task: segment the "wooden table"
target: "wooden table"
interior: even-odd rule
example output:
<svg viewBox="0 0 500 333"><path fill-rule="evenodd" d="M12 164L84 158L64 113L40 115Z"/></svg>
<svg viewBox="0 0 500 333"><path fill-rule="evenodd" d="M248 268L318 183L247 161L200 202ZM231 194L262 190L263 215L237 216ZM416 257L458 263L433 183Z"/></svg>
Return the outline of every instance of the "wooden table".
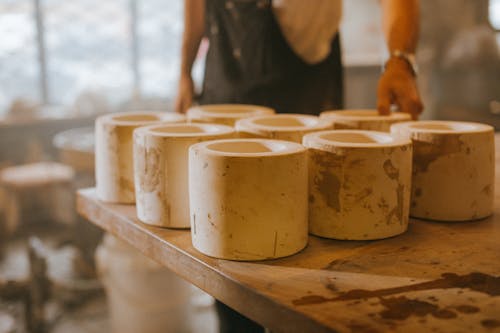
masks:
<svg viewBox="0 0 500 333"><path fill-rule="evenodd" d="M462 223L440 223L412 219L408 232L400 236L380 241L336 241L310 236L308 246L298 254L283 259L255 262L236 262L211 258L201 254L192 247L189 230L169 230L142 224L136 219L135 206L100 203L96 198L94 189L81 190L78 194L78 211L90 221L129 243L145 254L172 270L182 277L243 314L276 332L318 332L329 331L352 332L500 332L500 168L497 167L495 207L495 216L479 221ZM497 166L500 166L500 153L497 152Z"/></svg>

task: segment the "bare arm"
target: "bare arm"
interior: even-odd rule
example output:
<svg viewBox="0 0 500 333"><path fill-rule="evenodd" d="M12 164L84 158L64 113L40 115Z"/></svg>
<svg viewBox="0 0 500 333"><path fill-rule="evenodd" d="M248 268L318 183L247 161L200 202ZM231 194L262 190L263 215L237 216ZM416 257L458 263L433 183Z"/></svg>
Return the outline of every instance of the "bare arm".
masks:
<svg viewBox="0 0 500 333"><path fill-rule="evenodd" d="M388 45L390 51L399 50L411 53L415 52L418 40L419 30L419 0L381 0L382 10L383 29Z"/></svg>
<svg viewBox="0 0 500 333"><path fill-rule="evenodd" d="M205 0L184 0L184 30L182 39L181 60L179 87L178 95L177 96L175 106L176 112L185 113L192 103L194 91L194 87L192 79L191 72L198 50L202 38L204 33L205 19Z"/></svg>
<svg viewBox="0 0 500 333"><path fill-rule="evenodd" d="M387 62L385 70L379 81L378 90L378 107L379 113L384 114L389 113L391 104L396 104L400 110L411 114L414 119L417 119L423 108L417 88L416 79L411 66L405 59L397 57L391 56ZM382 10L383 29L387 42L390 54L392 54L396 51L413 54L417 46L419 31L419 0L381 0Z"/></svg>

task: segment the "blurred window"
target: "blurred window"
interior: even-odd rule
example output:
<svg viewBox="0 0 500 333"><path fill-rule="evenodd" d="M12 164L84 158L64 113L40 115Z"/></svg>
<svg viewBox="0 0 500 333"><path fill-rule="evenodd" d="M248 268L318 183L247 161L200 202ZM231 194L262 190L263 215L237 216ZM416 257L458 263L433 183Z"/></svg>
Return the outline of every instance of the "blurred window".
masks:
<svg viewBox="0 0 500 333"><path fill-rule="evenodd" d="M71 104L81 93L90 92L104 95L114 105L139 97L169 99L175 93L176 87L182 27L182 0L71 0L0 0L0 111L1 115L15 98L29 98L49 104Z"/></svg>
<svg viewBox="0 0 500 333"><path fill-rule="evenodd" d="M489 7L489 20L491 24L495 30L500 31L500 0L490 0Z"/></svg>
<svg viewBox="0 0 500 333"><path fill-rule="evenodd" d="M36 37L36 29L33 17L33 0L0 0L0 115L4 111L14 96L22 96L33 99L40 99L39 78L39 68L37 60Z"/></svg>

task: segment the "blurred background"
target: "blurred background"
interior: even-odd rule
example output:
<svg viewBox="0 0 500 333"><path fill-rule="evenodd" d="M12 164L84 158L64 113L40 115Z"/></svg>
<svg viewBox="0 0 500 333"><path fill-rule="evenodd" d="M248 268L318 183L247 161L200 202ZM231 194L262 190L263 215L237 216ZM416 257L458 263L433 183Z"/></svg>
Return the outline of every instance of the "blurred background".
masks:
<svg viewBox="0 0 500 333"><path fill-rule="evenodd" d="M93 186L93 121L98 114L114 111L149 109L172 111L177 85L183 16L183 0L71 0L0 0L0 302L0 332L48 331L61 332L107 332L110 319L110 311L105 299L101 282L96 277L94 251L102 236L101 232L76 216L74 209L74 189ZM420 70L418 79L425 107L423 118L480 121L500 128L500 0L421 0L421 35L417 57ZM382 34L378 0L345 1L341 31L345 80L345 108L373 108L376 103L376 84L387 53ZM183 286L191 291L183 296L190 313L194 313L204 332L217 329L210 298L200 291ZM133 250L111 238L100 244L104 263L114 254ZM194 70L195 80L199 86L203 74L205 45L200 51ZM40 317L36 309L51 303L50 320ZM145 270L151 269L150 263L138 259L137 264ZM46 293L47 285L58 286L50 295ZM137 281L128 282L141 284L144 277L137 276ZM196 331L195 326L179 330Z"/></svg>

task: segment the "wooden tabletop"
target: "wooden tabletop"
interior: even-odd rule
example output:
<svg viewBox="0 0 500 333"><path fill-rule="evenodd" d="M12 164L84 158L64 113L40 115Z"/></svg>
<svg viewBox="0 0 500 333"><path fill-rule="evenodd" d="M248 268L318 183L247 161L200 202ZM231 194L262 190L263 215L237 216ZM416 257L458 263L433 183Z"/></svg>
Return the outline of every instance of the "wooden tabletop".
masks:
<svg viewBox="0 0 500 333"><path fill-rule="evenodd" d="M397 237L376 241L339 241L310 236L308 246L298 254L283 259L254 262L236 262L211 258L199 253L192 247L189 230L170 230L143 224L136 219L135 206L100 203L96 198L94 188L78 191L78 212L90 221L129 243L145 254L238 311L275 332L321 332L325 331L358 332L500 332L500 167L500 154L497 152L497 165L495 213L492 217L479 221L456 223L442 223L412 219L408 231Z"/></svg>

